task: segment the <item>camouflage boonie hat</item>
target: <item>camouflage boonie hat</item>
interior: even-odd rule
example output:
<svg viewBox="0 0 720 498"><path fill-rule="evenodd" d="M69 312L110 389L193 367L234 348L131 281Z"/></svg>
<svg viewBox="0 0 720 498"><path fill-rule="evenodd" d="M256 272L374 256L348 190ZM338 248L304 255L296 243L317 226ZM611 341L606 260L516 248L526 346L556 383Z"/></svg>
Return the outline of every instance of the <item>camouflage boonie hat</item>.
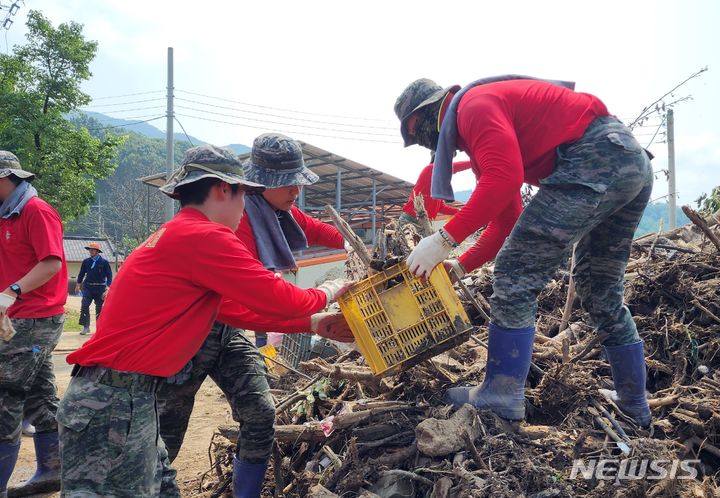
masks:
<svg viewBox="0 0 720 498"><path fill-rule="evenodd" d="M248 179L262 184L270 188L286 187L300 185L311 185L318 181L319 177L305 166L302 148L298 142L291 138L281 134L269 133L258 136L254 141L250 156L244 163L245 173Z"/></svg>
<svg viewBox="0 0 720 498"><path fill-rule="evenodd" d="M456 92L460 89L460 85L453 85L444 89L432 80L425 78L416 80L406 87L397 99L394 108L395 113L401 122L401 133L405 147L415 144L416 140L408 134L407 127L407 120L414 112L422 107L432 104L442 99L450 92Z"/></svg>
<svg viewBox="0 0 720 498"><path fill-rule="evenodd" d="M249 181L245 177L241 162L235 154L228 149L207 144L188 149L185 153L181 166L170 176L165 185L160 188L162 192L173 198L179 198L178 187L198 181L205 178L217 178L229 184L238 184L246 187L246 193L251 195L260 193L265 190L265 186Z"/></svg>
<svg viewBox="0 0 720 498"><path fill-rule="evenodd" d="M17 157L12 153L8 151L0 150L0 179L11 175L15 175L19 178L29 181L33 180L35 176L33 173L23 170Z"/></svg>

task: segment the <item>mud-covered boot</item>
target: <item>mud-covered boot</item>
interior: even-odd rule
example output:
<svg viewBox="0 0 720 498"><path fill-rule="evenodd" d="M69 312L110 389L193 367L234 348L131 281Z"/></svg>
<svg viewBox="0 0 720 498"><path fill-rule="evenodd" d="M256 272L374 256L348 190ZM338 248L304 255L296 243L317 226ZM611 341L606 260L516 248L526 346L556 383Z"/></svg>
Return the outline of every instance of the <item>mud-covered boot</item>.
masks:
<svg viewBox="0 0 720 498"><path fill-rule="evenodd" d="M35 474L27 481L19 486L8 489L8 498L25 496L42 493L47 493L60 491L60 468L59 441L58 432L51 432L49 433L36 433L33 437L35 448L37 467Z"/></svg>
<svg viewBox="0 0 720 498"><path fill-rule="evenodd" d="M613 399L620 409L635 420L641 427L648 427L651 421L651 414L646 395L646 366L644 354L644 344L642 340L633 343L619 346L604 346L605 353L611 368L615 391L601 390L604 395Z"/></svg>
<svg viewBox="0 0 720 498"><path fill-rule="evenodd" d="M233 498L260 498L265 474L268 466L266 463L258 464L245 463L240 460L235 455L233 463Z"/></svg>
<svg viewBox="0 0 720 498"><path fill-rule="evenodd" d="M7 498L7 485L14 469L18 456L20 444L14 444L0 443L0 498Z"/></svg>
<svg viewBox="0 0 720 498"><path fill-rule="evenodd" d="M446 395L446 401L458 408L467 402L479 409L490 409L500 417L511 420L522 420L525 415L525 404L524 391L525 383L530 367L535 329L531 327L520 329L505 329L490 323L486 373L483 385L473 387L458 387L449 389Z"/></svg>

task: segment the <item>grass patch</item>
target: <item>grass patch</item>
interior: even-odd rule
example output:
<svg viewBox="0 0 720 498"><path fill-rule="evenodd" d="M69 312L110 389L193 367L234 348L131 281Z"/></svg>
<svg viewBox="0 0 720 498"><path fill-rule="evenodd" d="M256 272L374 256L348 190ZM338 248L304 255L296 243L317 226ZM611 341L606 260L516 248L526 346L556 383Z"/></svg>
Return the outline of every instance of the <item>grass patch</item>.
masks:
<svg viewBox="0 0 720 498"><path fill-rule="evenodd" d="M65 332L78 332L82 331L83 327L79 323L80 313L74 310L66 310L65 315L65 320L63 330Z"/></svg>

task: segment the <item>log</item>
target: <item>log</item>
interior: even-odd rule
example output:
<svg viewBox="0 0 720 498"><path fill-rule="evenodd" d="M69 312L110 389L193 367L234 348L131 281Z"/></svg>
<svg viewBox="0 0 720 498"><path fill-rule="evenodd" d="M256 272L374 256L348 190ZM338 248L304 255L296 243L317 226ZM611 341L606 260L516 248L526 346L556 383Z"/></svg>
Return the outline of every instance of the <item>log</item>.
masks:
<svg viewBox="0 0 720 498"><path fill-rule="evenodd" d="M380 379L368 368L349 366L344 367L338 364L331 365L321 359L314 359L306 362L301 362L299 366L308 371L319 372L322 376L326 376L335 379L343 379L357 381L362 381L378 383Z"/></svg>
<svg viewBox="0 0 720 498"><path fill-rule="evenodd" d="M716 247L719 252L720 250L720 240L715 234L709 227L706 221L695 211L687 205L682 206L682 210L686 215L707 237Z"/></svg>

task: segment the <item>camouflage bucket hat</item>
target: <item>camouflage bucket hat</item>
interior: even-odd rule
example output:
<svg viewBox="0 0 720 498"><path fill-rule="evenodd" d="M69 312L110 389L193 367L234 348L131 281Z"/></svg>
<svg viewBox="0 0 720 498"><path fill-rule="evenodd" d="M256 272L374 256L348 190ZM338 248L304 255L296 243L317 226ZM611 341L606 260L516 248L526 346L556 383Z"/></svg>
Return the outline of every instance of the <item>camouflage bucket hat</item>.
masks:
<svg viewBox="0 0 720 498"><path fill-rule="evenodd" d="M265 186L249 181L245 177L241 162L235 154L228 149L208 144L194 147L186 151L181 166L170 176L165 185L160 188L162 192L173 198L179 198L177 188L207 178L217 178L229 184L245 185L247 194L251 195L258 194L265 190Z"/></svg>
<svg viewBox="0 0 720 498"><path fill-rule="evenodd" d="M442 99L450 92L456 92L460 89L460 85L455 85L445 88L443 88L433 81L426 78L422 78L413 82L405 88L396 101L394 108L395 113L401 122L401 134L404 141L404 146L407 147L416 143L415 139L408 134L407 127L407 120L415 111L421 108L434 103Z"/></svg>
<svg viewBox="0 0 720 498"><path fill-rule="evenodd" d="M33 173L23 170L17 157L12 153L8 151L0 150L0 178L2 178L14 175L19 178L29 181L33 180L35 176Z"/></svg>
<svg viewBox="0 0 720 498"><path fill-rule="evenodd" d="M287 187L298 185L311 185L318 181L319 177L305 166L301 144L291 138L281 134L273 134L269 133L258 136L254 141L250 156L244 163L245 173L248 179L265 185L269 188Z"/></svg>

